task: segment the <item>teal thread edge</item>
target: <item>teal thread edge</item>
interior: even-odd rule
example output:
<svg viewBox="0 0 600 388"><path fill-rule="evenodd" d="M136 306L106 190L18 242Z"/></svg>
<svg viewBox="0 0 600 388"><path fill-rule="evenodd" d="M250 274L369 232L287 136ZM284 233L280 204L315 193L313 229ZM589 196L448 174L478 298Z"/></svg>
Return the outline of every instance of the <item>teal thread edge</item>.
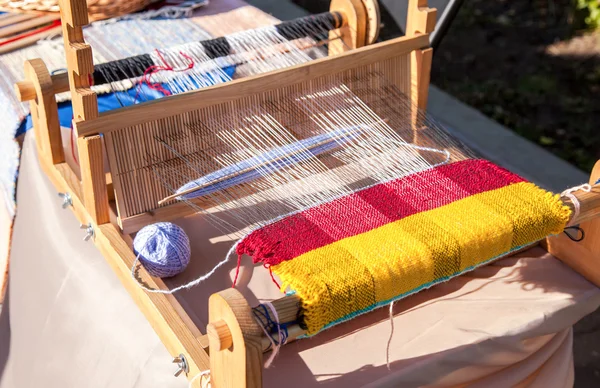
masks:
<svg viewBox="0 0 600 388"><path fill-rule="evenodd" d="M309 338L340 323L350 320L358 316L385 306L396 301L438 284L444 282L492 262L533 244L536 242L533 243L525 244L512 249L500 255L487 260L475 265L468 267L463 270L451 275L439 278L431 282L422 285L412 290L389 299L385 301L379 302L338 319L326 325L316 333L312 335L304 334L298 337L300 339Z"/></svg>

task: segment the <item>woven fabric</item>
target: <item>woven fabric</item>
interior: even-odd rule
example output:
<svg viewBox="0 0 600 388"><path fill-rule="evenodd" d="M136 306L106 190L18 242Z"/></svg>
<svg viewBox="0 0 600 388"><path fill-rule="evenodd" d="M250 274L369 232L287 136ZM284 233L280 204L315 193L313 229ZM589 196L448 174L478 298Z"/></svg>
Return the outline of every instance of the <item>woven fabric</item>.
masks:
<svg viewBox="0 0 600 388"><path fill-rule="evenodd" d="M558 197L487 161L481 160L466 160L428 170L375 186L283 219L251 233L237 245L237 254L248 254L271 269L282 281L281 288L294 290L303 302L304 323L310 335L330 326L461 274L552 234L561 233L568 221L571 212Z"/></svg>

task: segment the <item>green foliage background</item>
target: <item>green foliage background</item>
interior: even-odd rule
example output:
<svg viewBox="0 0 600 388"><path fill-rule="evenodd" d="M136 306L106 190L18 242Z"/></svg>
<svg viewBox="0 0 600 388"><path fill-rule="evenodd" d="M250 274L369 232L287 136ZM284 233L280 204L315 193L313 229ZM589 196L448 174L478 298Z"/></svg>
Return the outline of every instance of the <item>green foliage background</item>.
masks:
<svg viewBox="0 0 600 388"><path fill-rule="evenodd" d="M582 17L586 27L593 29L596 29L600 27L600 0L575 0L577 9L582 13Z"/></svg>

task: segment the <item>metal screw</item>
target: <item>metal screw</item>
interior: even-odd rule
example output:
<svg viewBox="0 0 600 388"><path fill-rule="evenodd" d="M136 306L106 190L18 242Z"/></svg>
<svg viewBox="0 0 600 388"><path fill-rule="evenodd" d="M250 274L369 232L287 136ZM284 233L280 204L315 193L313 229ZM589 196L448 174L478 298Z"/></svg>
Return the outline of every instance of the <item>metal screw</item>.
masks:
<svg viewBox="0 0 600 388"><path fill-rule="evenodd" d="M63 193L58 193L58 196L62 198L62 208L65 209L68 207L73 205L72 199L71 195L67 192Z"/></svg>
<svg viewBox="0 0 600 388"><path fill-rule="evenodd" d="M185 358L183 354L179 354L179 356L173 358L172 363L177 364L178 368L174 373L174 376L177 377L183 372L187 373L189 372L189 368Z"/></svg>
<svg viewBox="0 0 600 388"><path fill-rule="evenodd" d="M84 238L84 241L88 241L91 238L95 237L95 233L93 227L91 223L86 224L88 225L80 224L80 229L84 229L86 232L86 234Z"/></svg>

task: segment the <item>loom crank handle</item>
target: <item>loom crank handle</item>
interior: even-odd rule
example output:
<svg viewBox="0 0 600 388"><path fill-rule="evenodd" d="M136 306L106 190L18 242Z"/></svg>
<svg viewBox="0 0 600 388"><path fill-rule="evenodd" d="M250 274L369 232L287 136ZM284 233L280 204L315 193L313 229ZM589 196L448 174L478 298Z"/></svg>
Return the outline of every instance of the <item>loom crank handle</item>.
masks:
<svg viewBox="0 0 600 388"><path fill-rule="evenodd" d="M220 351L230 348L233 344L233 340L232 335L227 324L223 319L218 321L214 322L207 325L207 333L209 340L210 348Z"/></svg>

